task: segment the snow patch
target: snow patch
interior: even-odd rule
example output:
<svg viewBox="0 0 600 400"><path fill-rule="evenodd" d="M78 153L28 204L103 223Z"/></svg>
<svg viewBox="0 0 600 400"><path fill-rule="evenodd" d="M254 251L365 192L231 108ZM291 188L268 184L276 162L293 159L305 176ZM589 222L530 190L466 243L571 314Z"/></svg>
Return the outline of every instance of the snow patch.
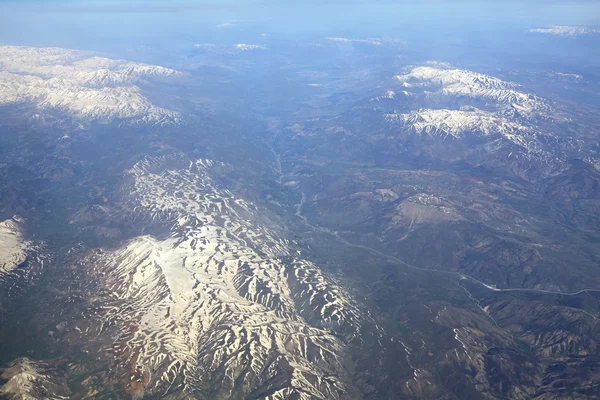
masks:
<svg viewBox="0 0 600 400"><path fill-rule="evenodd" d="M22 219L16 216L11 219L0 222L0 276L9 273L25 261L27 257L27 250L31 243L24 239L22 229Z"/></svg>

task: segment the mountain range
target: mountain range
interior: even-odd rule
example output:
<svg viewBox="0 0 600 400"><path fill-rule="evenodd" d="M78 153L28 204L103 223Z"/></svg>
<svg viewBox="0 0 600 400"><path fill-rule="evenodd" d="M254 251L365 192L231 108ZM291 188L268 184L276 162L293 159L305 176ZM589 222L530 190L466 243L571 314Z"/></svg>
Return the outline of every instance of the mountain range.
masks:
<svg viewBox="0 0 600 400"><path fill-rule="evenodd" d="M398 39L330 37L308 43L256 45L190 46L189 53L164 67L110 58L87 52L54 48L0 47L0 158L0 331L1 395L11 399L213 398L218 399L594 399L599 390L600 294L599 252L600 168L597 110L535 89L517 75L412 58ZM543 81L559 72L530 75Z"/></svg>

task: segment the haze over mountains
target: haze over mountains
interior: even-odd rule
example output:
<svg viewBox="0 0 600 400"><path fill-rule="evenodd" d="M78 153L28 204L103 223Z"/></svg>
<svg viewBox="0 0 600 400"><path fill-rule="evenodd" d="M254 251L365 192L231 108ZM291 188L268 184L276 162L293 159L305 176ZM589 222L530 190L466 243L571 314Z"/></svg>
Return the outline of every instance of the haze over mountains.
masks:
<svg viewBox="0 0 600 400"><path fill-rule="evenodd" d="M123 44L136 49L106 51L99 39L86 51L60 47L0 45L0 395L10 399L155 399L595 399L600 391L599 356L600 328L600 176L598 62L585 51L599 49L591 27L552 26L533 20L525 30L518 22L498 40L506 43L488 53L490 29L477 38L408 35L401 29L394 35L335 28L321 34L294 32L295 24L275 35L273 25L230 17L167 43L123 36ZM157 30L178 30L163 11ZM526 60L520 58L525 47L539 49ZM456 35L467 34L468 27L453 26ZM523 47L513 49L512 34ZM155 10L144 18L157 22Z"/></svg>

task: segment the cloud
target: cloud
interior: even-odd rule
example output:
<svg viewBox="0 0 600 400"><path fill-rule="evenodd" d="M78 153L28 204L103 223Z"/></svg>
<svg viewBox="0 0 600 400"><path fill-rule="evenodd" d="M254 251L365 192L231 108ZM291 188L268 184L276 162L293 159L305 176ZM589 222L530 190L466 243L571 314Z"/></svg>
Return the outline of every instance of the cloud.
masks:
<svg viewBox="0 0 600 400"><path fill-rule="evenodd" d="M406 44L400 40L391 37L371 38L365 38L361 39L357 38L335 37L326 37L325 40L334 43L360 44L365 44L375 46L387 45L396 46L403 46Z"/></svg>
<svg viewBox="0 0 600 400"><path fill-rule="evenodd" d="M373 39L351 39L343 37L327 37L326 40L328 40L332 42L345 43L360 43L369 44L377 46L381 45L381 41Z"/></svg>
<svg viewBox="0 0 600 400"><path fill-rule="evenodd" d="M201 43L199 44L194 44L193 47L203 51L216 53L221 54L238 54L246 52L250 52L259 51L259 52L268 50L268 47L260 45L254 44L247 44L241 43L233 45L221 45Z"/></svg>
<svg viewBox="0 0 600 400"><path fill-rule="evenodd" d="M230 28L234 27L239 25L242 21L236 20L229 20L229 21L216 25L216 27L221 29Z"/></svg>
<svg viewBox="0 0 600 400"><path fill-rule="evenodd" d="M268 49L264 46L253 44L237 44L236 47L238 50L245 51L267 50Z"/></svg>
<svg viewBox="0 0 600 400"><path fill-rule="evenodd" d="M600 34L600 30L588 28L580 27L566 26L555 25L545 28L541 28L531 29L527 32L533 33L537 33L553 35L565 37L569 37L573 38L581 36L585 36L589 35Z"/></svg>

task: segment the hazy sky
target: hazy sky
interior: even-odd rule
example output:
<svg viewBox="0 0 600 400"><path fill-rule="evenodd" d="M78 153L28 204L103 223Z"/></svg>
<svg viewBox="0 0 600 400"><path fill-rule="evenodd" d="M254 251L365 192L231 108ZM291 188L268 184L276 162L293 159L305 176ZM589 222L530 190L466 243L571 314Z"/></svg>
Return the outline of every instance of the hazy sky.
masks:
<svg viewBox="0 0 600 400"><path fill-rule="evenodd" d="M590 26L600 25L600 1L522 1L482 0L458 1L428 0L417 3L405 1L261 1L257 0L201 1L188 2L180 1L42 1L26 0L12 1L0 0L0 42L30 45L51 45L94 49L107 46L112 42L159 42L164 45L182 45L207 38L213 40L227 40L236 31L230 28L262 30L281 35L323 35L340 34L356 36L393 35L408 39L421 35L442 35L472 29L519 31L533 27L555 24Z"/></svg>

